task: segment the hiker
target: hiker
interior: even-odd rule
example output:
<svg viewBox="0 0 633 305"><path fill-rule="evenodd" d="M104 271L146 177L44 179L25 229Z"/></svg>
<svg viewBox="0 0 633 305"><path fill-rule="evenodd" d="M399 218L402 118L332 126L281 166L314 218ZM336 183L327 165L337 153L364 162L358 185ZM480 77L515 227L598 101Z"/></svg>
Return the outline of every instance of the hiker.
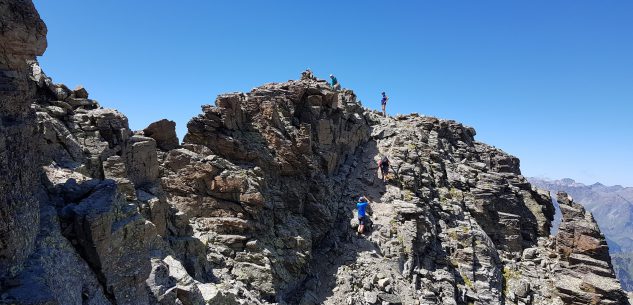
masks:
<svg viewBox="0 0 633 305"><path fill-rule="evenodd" d="M332 90L337 91L341 89L341 86L336 77L332 74L329 75L329 76L331 80L331 88Z"/></svg>
<svg viewBox="0 0 633 305"><path fill-rule="evenodd" d="M383 117L386 117L386 105L389 98L387 97L385 92L382 92L382 97L381 102Z"/></svg>
<svg viewBox="0 0 633 305"><path fill-rule="evenodd" d="M365 225L366 221L366 210L368 206L368 201L366 197L367 196L361 196L359 199L357 204L356 204L358 216L359 225L358 228L357 235L363 234L364 232Z"/></svg>
<svg viewBox="0 0 633 305"><path fill-rule="evenodd" d="M316 78L310 68L307 68L303 73L302 71L301 78L303 80L316 80Z"/></svg>
<svg viewBox="0 0 633 305"><path fill-rule="evenodd" d="M390 162L387 156L385 154L378 162L378 166L379 166L383 182L386 182L387 180L386 178L388 174L389 170Z"/></svg>

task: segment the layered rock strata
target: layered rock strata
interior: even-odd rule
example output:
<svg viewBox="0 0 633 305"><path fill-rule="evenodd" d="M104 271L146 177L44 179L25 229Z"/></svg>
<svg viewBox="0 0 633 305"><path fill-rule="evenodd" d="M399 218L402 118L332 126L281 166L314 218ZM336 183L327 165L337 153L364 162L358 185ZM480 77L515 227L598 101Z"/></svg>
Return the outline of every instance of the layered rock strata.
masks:
<svg viewBox="0 0 633 305"><path fill-rule="evenodd" d="M575 203L569 195L563 192L558 192L557 198L562 214L562 222L556 237L556 249L561 258L561 271L556 282L556 287L565 303L570 304L623 304L627 298L626 294L621 290L620 284L616 279L606 241L591 213L587 212L582 205Z"/></svg>
<svg viewBox="0 0 633 305"><path fill-rule="evenodd" d="M32 89L33 84L29 80L29 66L26 60L33 60L35 56L42 55L46 48L46 27L30 1L0 1L1 28L0 33L0 179L0 278L14 276L20 272L26 259L35 250L35 240L39 223L38 205L33 191L39 180L36 143L32 140L36 134L36 122L34 113L30 109L34 96Z"/></svg>

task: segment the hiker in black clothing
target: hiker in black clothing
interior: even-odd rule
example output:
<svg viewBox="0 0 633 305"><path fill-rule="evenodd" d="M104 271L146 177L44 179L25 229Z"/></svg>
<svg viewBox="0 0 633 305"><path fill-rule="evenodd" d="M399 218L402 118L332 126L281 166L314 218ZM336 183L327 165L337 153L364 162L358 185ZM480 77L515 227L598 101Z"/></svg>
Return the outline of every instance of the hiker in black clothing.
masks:
<svg viewBox="0 0 633 305"><path fill-rule="evenodd" d="M378 163L380 170L383 182L386 182L387 180L386 178L388 174L390 163L390 162L386 155L384 155Z"/></svg>

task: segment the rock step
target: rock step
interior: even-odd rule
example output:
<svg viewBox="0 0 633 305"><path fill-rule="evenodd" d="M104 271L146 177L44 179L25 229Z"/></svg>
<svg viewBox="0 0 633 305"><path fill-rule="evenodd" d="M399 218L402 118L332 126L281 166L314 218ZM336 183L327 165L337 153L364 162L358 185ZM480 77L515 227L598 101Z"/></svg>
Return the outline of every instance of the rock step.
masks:
<svg viewBox="0 0 633 305"><path fill-rule="evenodd" d="M582 254L576 253L572 253L569 257L569 262L573 265L578 264L582 264L587 265L608 269L610 268L608 263L604 261L595 259L589 256Z"/></svg>
<svg viewBox="0 0 633 305"><path fill-rule="evenodd" d="M609 269L602 268L594 266L586 265L578 265L574 266L571 266L570 269L571 269L578 272L582 274L587 273L591 273L600 276L609 278L615 276L613 272Z"/></svg>

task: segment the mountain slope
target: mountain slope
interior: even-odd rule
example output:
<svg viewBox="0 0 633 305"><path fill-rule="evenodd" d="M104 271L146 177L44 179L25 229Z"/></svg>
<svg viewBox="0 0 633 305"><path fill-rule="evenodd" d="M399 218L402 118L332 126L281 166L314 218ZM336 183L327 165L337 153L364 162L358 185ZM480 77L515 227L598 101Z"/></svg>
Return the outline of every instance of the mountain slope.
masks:
<svg viewBox="0 0 633 305"><path fill-rule="evenodd" d="M82 87L72 90L46 76L32 57L39 53L25 49L33 36L27 32L14 49L1 48L2 58L13 58L15 69L3 74L20 77L20 88L10 87L6 94L21 107L4 115L2 123L17 132L1 136L9 152L22 154L2 164L7 173L17 165L27 166L24 177L0 176L1 185L17 196L3 197L3 236L0 279L0 304L478 304L629 304L614 275L605 241L591 215L566 196L559 196L565 227L554 237L549 236L554 210L549 193L533 188L521 174L518 159L474 139L475 130L456 122L411 114L388 119L360 106L351 90L332 91L325 81L304 74L300 80L266 84L246 93L224 94L189 122L187 136L178 144L172 121L158 121L142 131L130 131L126 116L115 110L103 109ZM355 236L355 200L362 194L370 197L370 229L364 236ZM2 2L2 21L10 15L38 17L29 1L13 0ZM386 184L377 177L377 162L382 154L391 158L391 177ZM28 218L4 217L12 214L16 201ZM5 30L0 37L3 46L15 36ZM29 18L15 18L15 29Z"/></svg>

